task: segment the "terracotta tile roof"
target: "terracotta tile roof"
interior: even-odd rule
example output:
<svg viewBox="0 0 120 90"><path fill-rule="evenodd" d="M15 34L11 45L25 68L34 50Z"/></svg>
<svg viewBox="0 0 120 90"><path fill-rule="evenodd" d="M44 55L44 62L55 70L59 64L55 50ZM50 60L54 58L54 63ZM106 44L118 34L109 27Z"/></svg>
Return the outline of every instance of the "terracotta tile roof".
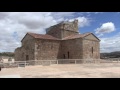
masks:
<svg viewBox="0 0 120 90"><path fill-rule="evenodd" d="M26 34L28 34L35 38L44 39L48 39L55 40L59 40L59 39L54 37L50 35L45 34L45 35L42 34L30 33L30 32Z"/></svg>
<svg viewBox="0 0 120 90"><path fill-rule="evenodd" d="M41 34L31 33L30 32L25 35L27 35L28 34L35 38L41 39L45 39L58 40L67 40L71 39L82 38L88 35L93 34L89 32L89 33L80 34L72 35L71 35L62 39L59 39L50 35L46 34L45 35ZM93 35L99 40L94 34ZM23 37L23 39L24 39L24 38Z"/></svg>
<svg viewBox="0 0 120 90"><path fill-rule="evenodd" d="M93 34L91 33L85 33L83 34L79 34L73 35L63 38L63 40L74 39L78 38L82 38L90 34Z"/></svg>

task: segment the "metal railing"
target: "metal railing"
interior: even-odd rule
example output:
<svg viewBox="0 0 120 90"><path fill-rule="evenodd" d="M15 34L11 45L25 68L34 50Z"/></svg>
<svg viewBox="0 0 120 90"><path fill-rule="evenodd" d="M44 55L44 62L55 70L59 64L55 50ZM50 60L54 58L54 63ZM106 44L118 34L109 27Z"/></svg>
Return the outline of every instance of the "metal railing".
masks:
<svg viewBox="0 0 120 90"><path fill-rule="evenodd" d="M20 66L25 67L31 65L40 65L47 66L55 64L83 64L98 63L119 63L120 62L120 58L115 58L117 59L64 59L50 60L36 60L22 61L17 61L5 63L1 63L0 61L0 65L4 66L5 67L22 67Z"/></svg>

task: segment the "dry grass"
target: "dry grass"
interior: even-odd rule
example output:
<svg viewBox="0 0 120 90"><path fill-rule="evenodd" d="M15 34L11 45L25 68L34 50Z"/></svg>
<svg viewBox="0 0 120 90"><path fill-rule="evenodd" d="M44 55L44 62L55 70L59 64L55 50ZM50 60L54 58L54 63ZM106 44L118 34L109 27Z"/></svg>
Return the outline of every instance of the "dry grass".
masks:
<svg viewBox="0 0 120 90"><path fill-rule="evenodd" d="M75 64L77 65L73 64L63 64L47 66L28 66L24 68L3 68L1 72L0 70L0 76L7 75L19 75L23 78L120 78L120 63L103 63L101 64Z"/></svg>

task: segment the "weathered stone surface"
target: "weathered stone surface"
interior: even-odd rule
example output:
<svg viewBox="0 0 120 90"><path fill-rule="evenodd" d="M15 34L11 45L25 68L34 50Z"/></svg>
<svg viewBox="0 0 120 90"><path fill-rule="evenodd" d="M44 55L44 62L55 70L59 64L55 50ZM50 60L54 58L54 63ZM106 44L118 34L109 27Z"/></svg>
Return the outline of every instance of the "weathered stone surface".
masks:
<svg viewBox="0 0 120 90"><path fill-rule="evenodd" d="M51 27L47 29L47 34L51 35L58 38L63 39L65 37L76 34L80 34L78 32L78 21L76 20L72 22L63 22Z"/></svg>
<svg viewBox="0 0 120 90"><path fill-rule="evenodd" d="M100 51L100 46L99 44L100 40L93 34L92 33L84 34L79 34L78 31L78 21L74 20L76 21L71 22L67 22L58 24L49 28L49 30L47 30L47 34L51 35L51 36L59 38L59 40L53 39L55 40L49 39L37 38L33 37L28 34L23 38L22 43L22 47L16 49L15 52L15 60L18 61L36 60L49 60L66 59L98 59L100 58L100 54L99 49ZM77 36L73 38L64 39L64 37L73 36L75 36L77 33ZM31 61L31 64L41 64L41 62L35 63Z"/></svg>
<svg viewBox="0 0 120 90"><path fill-rule="evenodd" d="M15 52L15 61L21 61L30 60L34 60L35 46L35 40L33 37L31 40L31 38L28 34L27 39L26 37L24 41L23 39L22 46L22 47L16 49ZM28 56L28 57L27 58L27 56Z"/></svg>
<svg viewBox="0 0 120 90"><path fill-rule="evenodd" d="M60 41L52 40L36 40L35 47L35 53L36 51L35 58L37 60L49 60L47 59L51 60L56 59L58 58L60 43Z"/></svg>
<svg viewBox="0 0 120 90"><path fill-rule="evenodd" d="M100 57L100 55L99 48L100 50L99 46L99 42L98 41L90 40L86 39L88 40L83 40L83 59L93 59L91 58L95 59L99 59Z"/></svg>
<svg viewBox="0 0 120 90"><path fill-rule="evenodd" d="M60 59L82 59L82 55L83 57L82 52L82 40L80 39L73 39L69 40L66 40L62 41L61 46L61 50L60 48L61 52Z"/></svg>

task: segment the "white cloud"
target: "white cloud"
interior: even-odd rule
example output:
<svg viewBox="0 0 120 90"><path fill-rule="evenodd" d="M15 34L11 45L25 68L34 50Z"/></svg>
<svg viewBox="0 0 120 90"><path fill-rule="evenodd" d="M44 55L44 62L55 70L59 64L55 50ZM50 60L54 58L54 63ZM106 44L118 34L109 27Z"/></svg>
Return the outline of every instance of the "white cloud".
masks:
<svg viewBox="0 0 120 90"><path fill-rule="evenodd" d="M88 18L84 17L79 17L77 18L79 23L79 27L89 26L90 24L90 20Z"/></svg>
<svg viewBox="0 0 120 90"><path fill-rule="evenodd" d="M3 13L0 13L0 32L1 30L0 35L1 33L0 38L0 50L1 52L8 51L14 51L15 49L16 48L20 46L21 44L21 42L20 42L24 36L27 32L31 32L45 34L45 28L46 28L57 23L55 19L51 16L51 13L47 12L40 13L34 12L12 12L8 13L7 12Z"/></svg>
<svg viewBox="0 0 120 90"><path fill-rule="evenodd" d="M101 27L96 29L95 32L96 34L100 34L109 33L115 31L115 27L114 23L110 22L106 22L108 23L103 23Z"/></svg>
<svg viewBox="0 0 120 90"><path fill-rule="evenodd" d="M0 20L7 18L9 15L9 13L7 12L0 12Z"/></svg>
<svg viewBox="0 0 120 90"><path fill-rule="evenodd" d="M70 20L73 19L73 20L75 19L74 16L75 12L58 12L54 13L48 12L0 12L0 32L1 30L0 35L0 52L13 52L15 49L16 48L21 46L21 41L24 36L27 32L32 32L36 33L45 34L45 29L60 22L61 21L65 20L66 19ZM79 26L81 27L88 26L90 24L90 20L88 18L84 17L76 17L79 21Z"/></svg>
<svg viewBox="0 0 120 90"><path fill-rule="evenodd" d="M103 34L100 34L96 37L100 37L104 35Z"/></svg>
<svg viewBox="0 0 120 90"><path fill-rule="evenodd" d="M101 14L105 12L81 12L79 13L86 14L84 13L89 14L99 14L100 13Z"/></svg>
<svg viewBox="0 0 120 90"><path fill-rule="evenodd" d="M101 52L107 52L120 51L120 33L118 33L118 34L112 37L106 38L100 38L101 42L100 43L100 48Z"/></svg>
<svg viewBox="0 0 120 90"><path fill-rule="evenodd" d="M110 33L116 30L114 23L110 22L106 22L108 23L104 23L100 26L102 27L97 28L95 31L96 35L97 33L99 38L100 38L100 41L101 39L100 46L101 47L100 50L102 52L108 52L119 51L120 49L120 40L119 42L120 38L120 32L119 34L112 37L106 38L101 38L100 37L104 35L106 33Z"/></svg>
<svg viewBox="0 0 120 90"><path fill-rule="evenodd" d="M63 18L68 17L66 18L74 16L75 12L56 12L52 13L52 15L53 17L58 19L59 18Z"/></svg>
<svg viewBox="0 0 120 90"><path fill-rule="evenodd" d="M67 20L71 21L75 19L78 19L79 21L79 27L84 27L90 25L91 19L84 16L80 16L75 18L73 17L75 13L75 12L60 12L55 13L45 12L0 12L0 52L13 52L15 49L16 48L21 46L21 41L24 36L27 32L31 32L45 34L45 28L49 28L48 27L66 19ZM100 38L101 40L101 52L108 52L120 50L120 32L119 34L113 37L109 38ZM101 27L96 29L96 34L99 34L99 37L103 35L105 33L109 33L115 31L115 25L111 22L107 22L109 23L103 23ZM64 18L67 17L69 18Z"/></svg>
<svg viewBox="0 0 120 90"><path fill-rule="evenodd" d="M70 21L74 21L74 19L78 19L78 23L79 27L82 27L89 26L91 21L89 18L83 17L78 17L76 18L68 20Z"/></svg>
<svg viewBox="0 0 120 90"><path fill-rule="evenodd" d="M104 12L93 12L96 14L102 14Z"/></svg>

